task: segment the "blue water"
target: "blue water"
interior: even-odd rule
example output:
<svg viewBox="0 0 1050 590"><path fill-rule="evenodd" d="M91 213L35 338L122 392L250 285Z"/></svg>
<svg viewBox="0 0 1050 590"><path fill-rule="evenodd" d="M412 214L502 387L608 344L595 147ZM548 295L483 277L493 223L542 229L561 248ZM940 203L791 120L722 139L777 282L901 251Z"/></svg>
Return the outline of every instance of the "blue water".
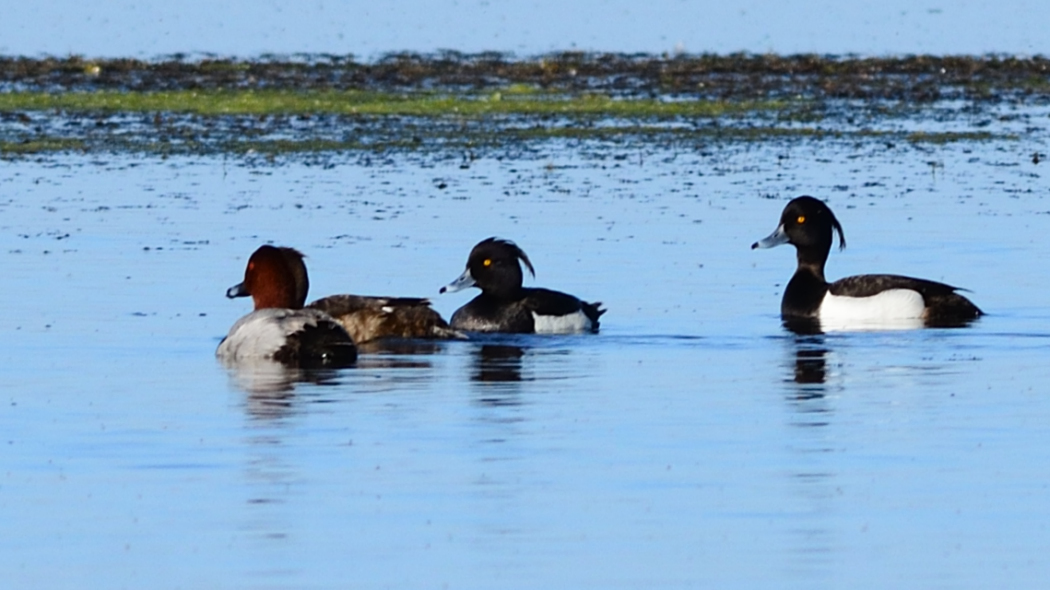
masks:
<svg viewBox="0 0 1050 590"><path fill-rule="evenodd" d="M953 2L945 0L824 1L804 0L721 2L717 1L653 0L644 3L621 0L519 0L498 2L486 0L352 2L271 0L263 3L244 0L206 0L114 2L106 0L43 0L34 2L6 2L0 22L0 54L35 55L85 55L91 57L152 57L177 53L200 52L249 57L265 54L332 53L370 59L391 51L501 51L524 55L566 50L663 53L686 52L819 53L876 55L1005 53L1026 55L1050 53L1045 23L1050 21L1050 8L1044 1L1014 0Z"/></svg>
<svg viewBox="0 0 1050 590"><path fill-rule="evenodd" d="M1050 281L1039 262L1050 258L1050 184L1030 154L1045 149L1045 132L1020 138L939 145L842 140L709 144L696 149L553 141L520 158L484 156L462 169L459 155L336 156L327 167L296 159L261 165L235 158L62 155L0 161L1 334L0 407L0 570L9 588L236 588L1041 587L1049 577L1050 367ZM212 356L221 337L250 304L222 296L257 245L270 241L306 252L313 296L342 292L430 296L446 317L472 294L437 295L437 288L459 275L472 244L491 234L514 239L530 254L540 284L604 302L609 311L597 336L498 338L364 356L355 369L315 373L225 370ZM901 272L964 286L989 315L970 328L795 337L779 326L779 297L795 263L790 248L751 252L749 244L773 230L785 201L803 192L826 198L843 224L850 247L831 256L829 278L862 272Z"/></svg>

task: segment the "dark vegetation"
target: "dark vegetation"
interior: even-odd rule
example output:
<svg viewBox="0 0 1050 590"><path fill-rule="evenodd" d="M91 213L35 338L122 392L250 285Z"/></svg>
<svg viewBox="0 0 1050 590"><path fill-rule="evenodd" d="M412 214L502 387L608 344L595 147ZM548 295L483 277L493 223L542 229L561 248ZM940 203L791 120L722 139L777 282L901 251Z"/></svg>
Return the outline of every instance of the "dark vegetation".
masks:
<svg viewBox="0 0 1050 590"><path fill-rule="evenodd" d="M356 62L350 57L320 55L297 58L244 60L203 58L191 60L177 56L157 61L126 59L91 60L79 57L57 58L0 58L0 86L7 90L82 91L107 89L140 92L171 90L246 89L410 91L442 89L452 91L491 90L517 84L564 92L600 92L618 96L684 96L714 100L760 100L798 96L817 99L837 99L930 101L951 98L994 100L1010 95L1046 97L1050 92L1050 59L1039 56L1025 58L1006 56L964 57L909 56L892 58L861 58L808 55L787 56L742 54L665 56L575 53L559 53L531 59L516 59L501 53L465 54L446 52L434 55L392 54L371 63Z"/></svg>

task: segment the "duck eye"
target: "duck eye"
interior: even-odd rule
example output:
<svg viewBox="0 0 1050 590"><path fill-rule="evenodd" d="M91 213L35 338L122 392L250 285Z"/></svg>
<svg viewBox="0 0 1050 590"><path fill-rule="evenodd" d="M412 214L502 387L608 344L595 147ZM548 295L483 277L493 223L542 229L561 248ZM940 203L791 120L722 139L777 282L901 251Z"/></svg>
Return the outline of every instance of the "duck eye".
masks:
<svg viewBox="0 0 1050 590"><path fill-rule="evenodd" d="M487 267L491 266L492 262L492 260L490 259L485 259L483 262L483 266Z"/></svg>
<svg viewBox="0 0 1050 590"><path fill-rule="evenodd" d="M802 224L806 221L806 217L804 215L800 215L796 220L798 224Z"/></svg>
<svg viewBox="0 0 1050 590"><path fill-rule="evenodd" d="M248 266L248 270L253 270L255 266L255 263L253 262L249 262Z"/></svg>

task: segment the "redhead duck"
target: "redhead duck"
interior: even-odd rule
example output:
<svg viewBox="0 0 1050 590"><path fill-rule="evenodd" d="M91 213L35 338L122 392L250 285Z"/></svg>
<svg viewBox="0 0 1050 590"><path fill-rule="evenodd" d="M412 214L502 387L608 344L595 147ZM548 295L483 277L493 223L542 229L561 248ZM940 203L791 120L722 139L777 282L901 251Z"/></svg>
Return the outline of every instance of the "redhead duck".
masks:
<svg viewBox="0 0 1050 590"><path fill-rule="evenodd" d="M523 287L523 275L519 259L535 277L535 271L525 252L513 242L492 237L481 241L470 252L465 271L454 281L441 289L440 293L457 291L471 287L478 287L483 292L453 314L451 324L454 329L479 332L538 333L558 334L586 332L598 332L599 318L606 310L600 308L601 302L589 303L568 294L547 289Z"/></svg>
<svg viewBox="0 0 1050 590"><path fill-rule="evenodd" d="M323 312L340 323L357 345L388 338L411 339L461 339L465 337L462 333L452 329L438 313L430 307L430 301L424 298L404 298L340 294L322 298L305 305L305 309ZM287 270L286 279L297 309L303 308L309 288L309 280L302 253L290 248L275 248L282 256Z"/></svg>
<svg viewBox="0 0 1050 590"><path fill-rule="evenodd" d="M229 298L252 296L255 310L239 319L232 327L217 349L216 355L226 361L238 361L250 359L270 359L291 366L344 366L353 363L358 355L355 344L345 329L327 313L313 309L303 309L308 283L301 253L291 248L281 248L264 245L252 254L246 268L244 281L226 291Z"/></svg>
<svg viewBox="0 0 1050 590"><path fill-rule="evenodd" d="M789 327L815 321L823 328L836 327L847 329L854 327L951 327L964 325L982 315L982 311L968 299L957 293L957 287L929 280L885 274L851 276L829 284L825 279L824 269L833 241L833 230L839 234L840 249L846 246L841 225L827 205L818 199L808 196L801 196L790 201L784 209L777 229L769 236L753 244L752 248L770 248L784 243L796 246L798 262L796 272L785 289L780 313Z"/></svg>

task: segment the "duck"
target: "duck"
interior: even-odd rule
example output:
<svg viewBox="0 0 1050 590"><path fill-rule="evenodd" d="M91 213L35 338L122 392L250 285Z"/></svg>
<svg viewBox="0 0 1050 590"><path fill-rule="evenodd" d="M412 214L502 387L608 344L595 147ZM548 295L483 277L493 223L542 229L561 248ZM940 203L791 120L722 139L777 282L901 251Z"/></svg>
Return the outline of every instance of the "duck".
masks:
<svg viewBox="0 0 1050 590"><path fill-rule="evenodd" d="M479 288L482 293L454 312L450 321L452 328L469 332L562 334L592 332L597 333L599 329L599 317L606 312L599 302L589 303L569 294L548 289L523 287L522 262L535 278L534 267L525 252L512 241L493 237L478 242L470 252L464 272L454 281L440 289L439 293L450 293L473 287Z"/></svg>
<svg viewBox="0 0 1050 590"><path fill-rule="evenodd" d="M252 296L254 307L253 311L237 320L217 348L216 356L228 364L263 359L294 367L353 365L357 357L357 348L350 335L340 323L323 311L303 308L308 286L308 281L302 254L293 248L265 245L258 248L249 258L243 281L229 288L225 294L229 298Z"/></svg>
<svg viewBox="0 0 1050 590"><path fill-rule="evenodd" d="M833 231L838 233L840 250L846 247L842 226L825 202L811 196L800 196L790 201L784 208L778 227L771 235L754 243L751 249L770 248L789 243L796 248L798 265L784 292L781 305L781 315L786 325L815 321L825 328L832 327L845 329L891 327L958 327L966 325L985 313L959 292L960 288L936 281L889 274L868 274L847 277L831 283L826 282L824 270L834 239Z"/></svg>
<svg viewBox="0 0 1050 590"><path fill-rule="evenodd" d="M309 288L309 280L303 255L293 248L276 248L284 257L288 270L285 280L294 286L295 301L298 309L315 310L326 314L340 324L358 346L384 339L464 339L465 335L451 328L438 312L431 308L429 298L370 296L344 294L326 296L304 305Z"/></svg>

